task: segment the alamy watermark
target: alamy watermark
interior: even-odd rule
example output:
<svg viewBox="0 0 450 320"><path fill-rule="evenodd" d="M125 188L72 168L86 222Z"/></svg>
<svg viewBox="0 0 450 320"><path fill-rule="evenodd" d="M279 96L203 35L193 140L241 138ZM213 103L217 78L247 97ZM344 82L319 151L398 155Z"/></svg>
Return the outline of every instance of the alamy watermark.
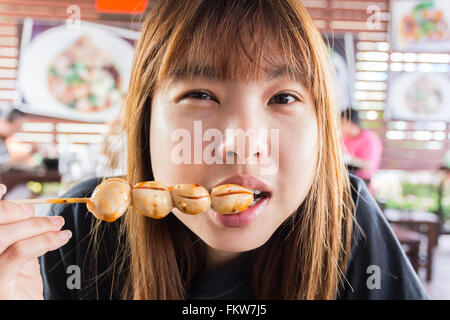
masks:
<svg viewBox="0 0 450 320"><path fill-rule="evenodd" d="M272 175L278 173L279 163L279 129L248 129L244 131L243 129L226 129L224 133L218 129L214 128L210 128L203 132L202 121L194 121L193 137L189 130L181 128L174 130L171 135L172 142L180 142L171 150L171 157L172 163L177 165L184 164L241 164L258 165L261 175ZM202 147L204 142L210 142L206 147Z"/></svg>
<svg viewBox="0 0 450 320"><path fill-rule="evenodd" d="M368 29L371 30L380 30L381 28L381 8L377 5L373 4L368 6L366 12L371 15L367 18L366 24Z"/></svg>
<svg viewBox="0 0 450 320"><path fill-rule="evenodd" d="M69 290L80 289L81 289L81 270L79 266L77 265L69 265L66 270L66 272L68 275L66 282L66 285Z"/></svg>
<svg viewBox="0 0 450 320"><path fill-rule="evenodd" d="M375 265L371 265L367 267L366 272L366 273L370 275L367 279L366 284L368 289L371 290L377 289L381 289L381 270L379 266Z"/></svg>
<svg viewBox="0 0 450 320"><path fill-rule="evenodd" d="M69 30L79 29L81 25L81 10L79 6L77 5L71 5L66 8L66 13L70 15L69 16L66 20L66 25Z"/></svg>

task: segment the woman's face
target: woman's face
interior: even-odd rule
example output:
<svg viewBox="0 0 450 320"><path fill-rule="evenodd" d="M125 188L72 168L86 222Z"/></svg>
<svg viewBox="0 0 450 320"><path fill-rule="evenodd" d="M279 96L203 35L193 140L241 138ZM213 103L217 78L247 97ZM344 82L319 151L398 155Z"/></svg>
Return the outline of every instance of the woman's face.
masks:
<svg viewBox="0 0 450 320"><path fill-rule="evenodd" d="M251 250L263 245L280 225L296 210L305 198L311 186L314 177L318 149L317 142L318 131L317 120L311 96L299 80L288 80L283 69L272 68L261 81L223 81L207 75L190 80L179 77L170 80L155 91L152 101L150 143L152 167L155 179L169 185L184 183L198 184L210 191L215 186L228 182L264 191L265 198L238 217L222 219L212 209L196 215L184 214L176 208L171 212L210 247L220 251L239 252ZM237 139L232 139L232 134L236 135Z"/></svg>

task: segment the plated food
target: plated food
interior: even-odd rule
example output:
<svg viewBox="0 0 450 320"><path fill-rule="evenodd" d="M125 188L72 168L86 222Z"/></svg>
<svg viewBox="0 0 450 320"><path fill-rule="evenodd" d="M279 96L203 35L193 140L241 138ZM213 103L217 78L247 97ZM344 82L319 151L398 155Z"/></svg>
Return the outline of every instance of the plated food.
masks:
<svg viewBox="0 0 450 320"><path fill-rule="evenodd" d="M422 75L415 80L412 86L408 87L405 93L406 108L407 108L412 112L416 114L425 116L432 115L438 113L443 106L443 101L444 99L443 94L440 90L440 86L436 84L435 80L431 78L425 74L426 75Z"/></svg>
<svg viewBox="0 0 450 320"><path fill-rule="evenodd" d="M410 13L403 16L400 22L400 34L402 42L407 43L417 43L427 41L441 41L449 38L449 26L443 8L439 8L432 0L428 2L422 2L415 5Z"/></svg>
<svg viewBox="0 0 450 320"><path fill-rule="evenodd" d="M56 57L49 67L47 76L49 89L51 93L58 101L71 108L77 111L84 112L95 112L106 109L117 104L120 100L122 96L121 89L121 80L119 72L108 52L101 49L97 46L89 35L82 36L71 46Z"/></svg>
<svg viewBox="0 0 450 320"><path fill-rule="evenodd" d="M25 204L50 203L86 203L88 209L97 219L109 222L113 222L119 218L132 206L137 213L150 218L159 219L166 217L171 211L175 207L185 214L195 215L207 211L210 207L218 213L226 215L239 213L247 209L254 201L253 192L245 187L234 184L229 184L218 186L212 189L211 194L203 187L197 184L178 184L170 187L161 182L155 181L140 182L133 186L123 179L119 178L111 178L105 180L95 188L90 198L70 198L18 200L13 200L12 202Z"/></svg>

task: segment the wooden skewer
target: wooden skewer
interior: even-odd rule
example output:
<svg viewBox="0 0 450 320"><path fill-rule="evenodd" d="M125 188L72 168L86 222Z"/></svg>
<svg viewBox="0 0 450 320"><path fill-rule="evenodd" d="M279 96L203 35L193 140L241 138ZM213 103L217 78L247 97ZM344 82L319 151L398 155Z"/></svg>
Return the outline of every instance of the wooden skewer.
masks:
<svg viewBox="0 0 450 320"><path fill-rule="evenodd" d="M86 203L90 202L90 198L54 198L52 199L29 199L11 200L7 200L7 201L18 204L37 204L54 203L58 204L73 203Z"/></svg>

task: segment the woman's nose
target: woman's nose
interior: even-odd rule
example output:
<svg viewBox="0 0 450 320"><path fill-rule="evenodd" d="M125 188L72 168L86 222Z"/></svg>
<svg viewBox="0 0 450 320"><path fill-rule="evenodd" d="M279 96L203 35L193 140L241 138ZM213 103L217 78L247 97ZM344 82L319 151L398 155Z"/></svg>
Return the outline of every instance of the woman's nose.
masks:
<svg viewBox="0 0 450 320"><path fill-rule="evenodd" d="M264 132L268 129L248 129L244 131L243 129L227 129L223 141L219 146L217 150L222 163L227 164L260 164L267 161L268 151L268 135Z"/></svg>
<svg viewBox="0 0 450 320"><path fill-rule="evenodd" d="M278 130L274 133L270 126L270 122L265 112L265 106L261 98L260 89L256 84L239 82L232 89L233 95L228 99L223 116L221 126L224 131L224 137L216 149L217 155L223 164L234 164L255 165L262 169L272 165L273 160L277 160L279 156L271 154L278 153ZM272 149L274 144L276 148L275 152Z"/></svg>

